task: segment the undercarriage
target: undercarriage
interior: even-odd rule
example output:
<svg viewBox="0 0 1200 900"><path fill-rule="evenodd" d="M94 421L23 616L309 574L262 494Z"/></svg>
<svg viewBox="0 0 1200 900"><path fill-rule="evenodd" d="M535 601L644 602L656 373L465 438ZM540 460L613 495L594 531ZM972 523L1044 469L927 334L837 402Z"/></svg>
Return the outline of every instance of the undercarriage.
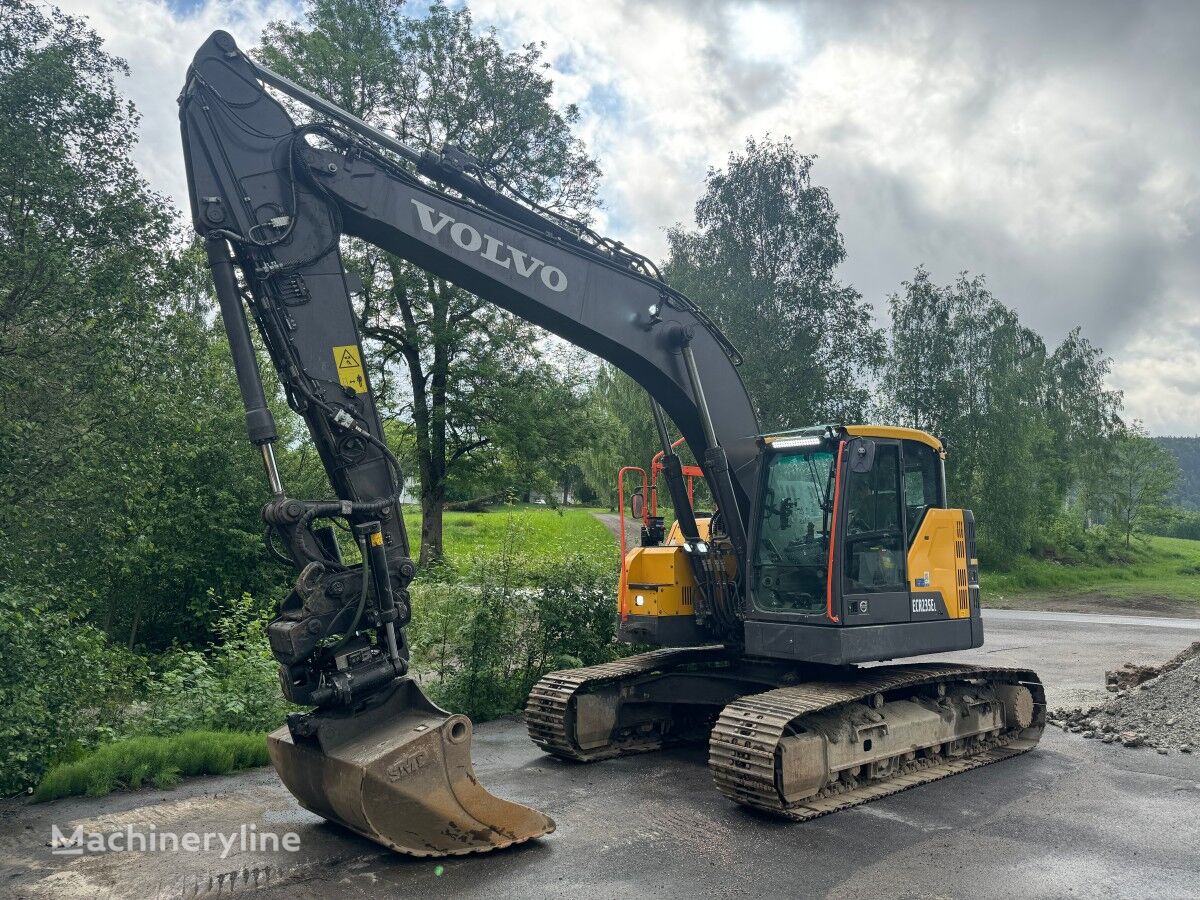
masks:
<svg viewBox="0 0 1200 900"><path fill-rule="evenodd" d="M1045 694L1036 674L1027 670L944 663L853 667L799 666L744 657L717 646L645 653L607 664L547 674L533 689L525 711L530 736L545 752L581 763L654 750L676 743L708 741L710 772L719 791L734 802L797 820L813 818L1025 752L1036 745L1045 724Z"/></svg>

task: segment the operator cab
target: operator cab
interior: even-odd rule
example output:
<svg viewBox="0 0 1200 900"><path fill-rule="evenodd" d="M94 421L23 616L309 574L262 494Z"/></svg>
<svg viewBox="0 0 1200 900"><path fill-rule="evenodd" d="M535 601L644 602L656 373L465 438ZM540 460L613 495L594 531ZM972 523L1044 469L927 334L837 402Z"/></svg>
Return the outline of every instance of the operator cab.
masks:
<svg viewBox="0 0 1200 900"><path fill-rule="evenodd" d="M907 598L891 596L907 592L907 550L928 510L945 508L941 444L925 433L908 429L887 429L887 436L863 426L849 426L844 437L832 429L767 436L762 440L767 454L754 549L750 590L760 610L823 615L829 614L830 538L835 531L835 512L840 512L843 564L835 575L841 595L856 599L847 612L881 621L908 621ZM838 456L841 447L843 475L839 476ZM870 600L877 599L873 613Z"/></svg>
<svg viewBox="0 0 1200 900"><path fill-rule="evenodd" d="M849 425L814 428L763 437L762 485L749 537L750 573L746 580L745 635L747 651L769 656L841 663L894 658L981 645L973 518L969 510L947 509L943 448L939 440L920 430L887 426Z"/></svg>
<svg viewBox="0 0 1200 900"><path fill-rule="evenodd" d="M913 428L834 424L760 437L761 481L748 533L749 572L738 577L746 652L769 657L841 664L969 648L982 644L973 517L969 511L947 508L943 447L935 437ZM642 546L626 552L622 575L622 639L674 646L712 642L714 636L695 612L697 599L704 600L677 526L659 546ZM701 520L706 541L711 520Z"/></svg>

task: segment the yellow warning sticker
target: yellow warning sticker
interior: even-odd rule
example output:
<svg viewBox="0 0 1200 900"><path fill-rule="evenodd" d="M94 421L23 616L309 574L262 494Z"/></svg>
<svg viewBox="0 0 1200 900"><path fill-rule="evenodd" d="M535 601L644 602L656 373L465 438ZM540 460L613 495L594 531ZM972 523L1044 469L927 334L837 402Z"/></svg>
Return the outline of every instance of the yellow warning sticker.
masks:
<svg viewBox="0 0 1200 900"><path fill-rule="evenodd" d="M382 532L375 532L371 534L369 539L372 546L382 546L384 542Z"/></svg>
<svg viewBox="0 0 1200 900"><path fill-rule="evenodd" d="M359 348L355 345L333 346L332 351L341 385L361 394L367 392L367 384L361 360Z"/></svg>

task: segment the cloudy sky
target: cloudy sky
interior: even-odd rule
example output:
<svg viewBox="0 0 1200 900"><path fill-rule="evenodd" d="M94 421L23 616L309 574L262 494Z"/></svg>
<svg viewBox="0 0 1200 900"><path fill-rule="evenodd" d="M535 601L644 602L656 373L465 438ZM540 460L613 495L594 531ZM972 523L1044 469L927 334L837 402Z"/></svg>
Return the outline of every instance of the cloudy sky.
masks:
<svg viewBox="0 0 1200 900"><path fill-rule="evenodd" d="M1053 344L1075 323L1117 360L1112 383L1125 391L1127 415L1143 419L1154 434L1200 432L1200 2L1119 2L769 2L729 0L472 0L477 25L495 28L506 45L543 41L560 103L577 102L584 116L581 134L605 169L603 224L611 234L652 255L662 254L665 226L689 219L705 173L750 135L790 135L802 151L820 155L815 177L832 191L850 254L842 275L878 306L922 262L942 282L964 269L986 274L993 291ZM66 11L84 15L133 70L124 88L143 114L140 160L152 184L185 205L175 101L187 61L210 30L226 27L244 47L255 44L265 21L298 18L298 4L280 0L59 0Z"/></svg>

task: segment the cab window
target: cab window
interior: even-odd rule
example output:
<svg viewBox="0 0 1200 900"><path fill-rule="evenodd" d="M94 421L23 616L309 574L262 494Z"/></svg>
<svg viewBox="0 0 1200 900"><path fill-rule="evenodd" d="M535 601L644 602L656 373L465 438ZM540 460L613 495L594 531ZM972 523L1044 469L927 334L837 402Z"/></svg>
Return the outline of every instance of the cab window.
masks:
<svg viewBox="0 0 1200 900"><path fill-rule="evenodd" d="M810 614L823 612L826 604L827 563L834 477L834 454L825 448L812 451L772 454L768 463L753 563L752 589L756 604L762 609Z"/></svg>
<svg viewBox="0 0 1200 900"><path fill-rule="evenodd" d="M851 458L857 454L870 463L863 471L852 465L847 470L843 591L847 594L906 591L905 566L905 545L900 487L900 457L898 444L857 441L850 446ZM873 448L873 461L868 452Z"/></svg>
<svg viewBox="0 0 1200 900"><path fill-rule="evenodd" d="M928 508L942 508L945 499L940 496L941 486L939 461L936 451L928 445L916 441L904 440L903 445L904 469L904 488L907 526L909 541L913 539Z"/></svg>

